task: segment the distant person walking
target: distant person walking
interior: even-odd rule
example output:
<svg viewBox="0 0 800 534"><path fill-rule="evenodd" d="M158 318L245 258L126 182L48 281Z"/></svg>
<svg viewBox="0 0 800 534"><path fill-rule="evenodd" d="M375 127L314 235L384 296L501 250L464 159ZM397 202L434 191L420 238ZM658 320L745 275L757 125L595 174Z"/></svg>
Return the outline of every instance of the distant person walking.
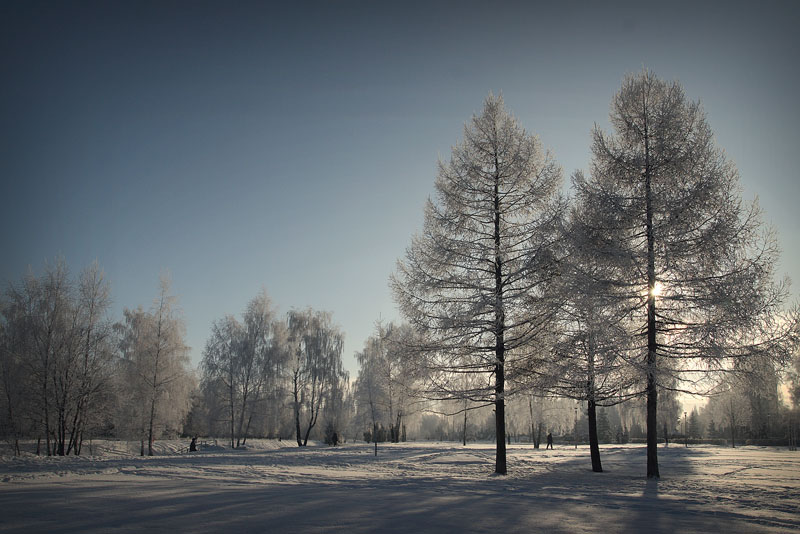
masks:
<svg viewBox="0 0 800 534"><path fill-rule="evenodd" d="M551 433L549 431L546 437L547 442L546 449L553 449L553 438Z"/></svg>
<svg viewBox="0 0 800 534"><path fill-rule="evenodd" d="M197 451L197 447L196 440L197 442L197 437L193 437L191 441L190 446L189 448L190 452L195 452Z"/></svg>

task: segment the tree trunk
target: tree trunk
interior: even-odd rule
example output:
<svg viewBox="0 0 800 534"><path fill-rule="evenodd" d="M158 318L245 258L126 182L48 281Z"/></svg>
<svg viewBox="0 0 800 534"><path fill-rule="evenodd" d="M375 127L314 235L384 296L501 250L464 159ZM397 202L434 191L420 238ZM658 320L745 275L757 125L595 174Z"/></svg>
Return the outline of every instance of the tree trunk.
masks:
<svg viewBox="0 0 800 534"><path fill-rule="evenodd" d="M647 474L647 478L660 478L657 455L657 402L656 357L657 346L656 331L655 268L655 241L653 227L653 214L651 184L651 173L649 155L649 145L648 126L645 120L644 129L645 155L645 186L647 257L647 279L648 287L647 314L647 337L648 341L647 364ZM644 116L647 117L646 100L644 106Z"/></svg>
<svg viewBox="0 0 800 534"><path fill-rule="evenodd" d="M303 446L301 431L300 420L300 411L299 388L298 380L299 380L298 372L295 370L293 378L293 386L294 408L296 432L296 438L298 446L301 447Z"/></svg>
<svg viewBox="0 0 800 534"><path fill-rule="evenodd" d="M496 358L495 369L495 405L496 427L496 463L495 474L507 474L504 387L505 383L504 368L504 359L505 345L504 341L505 319L503 296L503 288L502 271L503 261L501 247L500 224L499 166L498 158L495 154L494 213L495 276L495 354Z"/></svg>
<svg viewBox="0 0 800 534"><path fill-rule="evenodd" d="M496 379L495 386L495 404L496 426L496 464L495 473L504 475L507 473L506 454L505 410L504 397L504 369L503 364L499 362L495 368Z"/></svg>
<svg viewBox="0 0 800 534"><path fill-rule="evenodd" d="M588 402L588 424L590 447L590 452L593 472L602 472L601 459L600 460L599 442L597 433L596 410L596 405L595 401L590 399Z"/></svg>
<svg viewBox="0 0 800 534"><path fill-rule="evenodd" d="M465 405L462 433L462 445L466 447L467 431L467 412L466 407Z"/></svg>
<svg viewBox="0 0 800 534"><path fill-rule="evenodd" d="M235 439L235 402L234 389L233 382L231 377L231 383L229 391L230 415L230 442L231 448L236 448Z"/></svg>
<svg viewBox="0 0 800 534"><path fill-rule="evenodd" d="M251 425L252 421L253 414L251 413L248 417L247 423L244 429L242 436L242 445L243 447L246 443L247 438L249 433L249 429Z"/></svg>
<svg viewBox="0 0 800 534"><path fill-rule="evenodd" d="M154 427L156 401L154 396L151 402L151 410L149 423L148 438L148 456L153 456Z"/></svg>

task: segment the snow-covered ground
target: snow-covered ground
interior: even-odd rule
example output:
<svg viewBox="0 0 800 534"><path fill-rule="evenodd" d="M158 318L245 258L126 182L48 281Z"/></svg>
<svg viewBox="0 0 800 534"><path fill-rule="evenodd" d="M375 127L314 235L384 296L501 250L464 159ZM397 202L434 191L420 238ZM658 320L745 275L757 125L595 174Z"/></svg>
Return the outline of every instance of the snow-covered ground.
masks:
<svg viewBox="0 0 800 534"><path fill-rule="evenodd" d="M189 454L176 454L187 442L160 443L163 456L141 457L130 454L131 447L110 443L93 443L96 456L53 458L29 456L0 458L0 532L271 532L495 532L500 534L523 532L800 532L800 453L777 448L660 447L659 456L662 477L659 481L645 479L645 449L641 446L602 446L603 473L592 473L586 447L547 451L512 445L509 450L509 475L493 476L494 444L411 443L379 446L378 457L368 445L293 447L291 442L254 441L245 451L211 447Z"/></svg>

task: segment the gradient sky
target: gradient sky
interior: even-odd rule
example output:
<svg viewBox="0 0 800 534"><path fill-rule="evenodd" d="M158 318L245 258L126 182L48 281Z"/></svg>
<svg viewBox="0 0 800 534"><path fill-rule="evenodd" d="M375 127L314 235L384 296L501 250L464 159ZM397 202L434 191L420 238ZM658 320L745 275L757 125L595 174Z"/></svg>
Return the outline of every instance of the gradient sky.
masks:
<svg viewBox="0 0 800 534"><path fill-rule="evenodd" d="M681 81L689 98L702 101L718 141L739 168L745 200L758 195L768 223L776 227L784 254L777 273L793 278L792 299L800 289L798 134L800 119L800 10L797 2L659 2L560 2L441 2L260 2L45 2L1 0L0 11L0 282L18 281L29 265L40 273L45 261L63 254L74 273L97 258L111 281L116 318L124 307L149 306L157 291L159 274L168 270L183 308L194 362L198 363L213 319L240 313L263 286L282 312L307 306L330 311L346 334L344 365L355 375L354 351L361 349L377 318L397 319L387 280L414 233L422 227L424 201L432 193L437 159L449 157L450 147L461 139L463 124L480 109L488 92L503 93L508 109L553 152L568 177L575 169L588 169L590 132L594 123L607 128L609 104L625 75L647 67L664 79Z"/></svg>

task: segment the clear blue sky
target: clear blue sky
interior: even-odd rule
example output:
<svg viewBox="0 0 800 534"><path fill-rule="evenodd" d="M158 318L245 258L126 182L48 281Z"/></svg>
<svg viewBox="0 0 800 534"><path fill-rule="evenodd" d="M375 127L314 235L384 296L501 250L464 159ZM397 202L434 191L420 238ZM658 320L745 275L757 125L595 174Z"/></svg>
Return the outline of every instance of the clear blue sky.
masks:
<svg viewBox="0 0 800 534"><path fill-rule="evenodd" d="M777 228L784 255L777 271L794 279L793 299L800 288L798 134L800 119L800 18L797 2L662 2L650 8L647 2L546 2L347 2L137 2L1 1L0 15L0 281L18 280L29 264L39 273L45 260L62 254L75 272L97 258L111 280L116 317L124 307L148 306L157 291L159 273L168 270L184 311L194 362L198 363L213 319L236 313L264 286L281 311L308 306L331 311L346 334L345 365L355 374L354 351L361 349L377 318L397 319L387 280L414 233L421 228L424 201L432 193L437 157L445 158L490 90L504 95L507 107L552 150L566 173L588 168L591 125L607 125L608 106L624 75L647 66L663 78L680 80L690 98L702 100L720 145L739 167L746 200L759 195L767 220Z"/></svg>

